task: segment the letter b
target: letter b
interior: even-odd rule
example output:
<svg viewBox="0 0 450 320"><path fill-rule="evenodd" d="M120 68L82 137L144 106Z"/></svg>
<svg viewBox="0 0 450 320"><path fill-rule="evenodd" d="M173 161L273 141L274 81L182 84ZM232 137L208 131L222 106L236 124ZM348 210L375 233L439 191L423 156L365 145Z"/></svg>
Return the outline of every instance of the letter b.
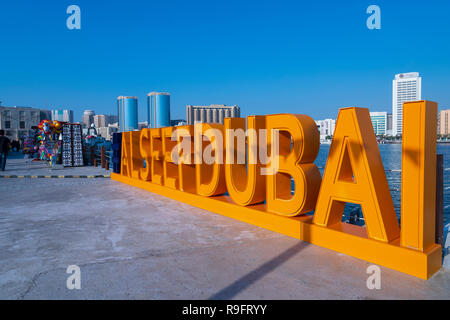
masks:
<svg viewBox="0 0 450 320"><path fill-rule="evenodd" d="M278 163L277 170L271 174L267 176L267 190L266 203L268 211L282 215L289 216L296 216L314 210L321 181L321 176L317 166L313 163L318 153L320 145L320 137L315 123L313 119L305 115L278 114L266 116L266 123L268 143L267 149L272 150L271 145L275 143L278 144L278 154L271 154L270 158L271 166L274 161ZM279 130L278 142L272 140L272 130ZM295 187L294 193L291 190L293 180Z"/></svg>

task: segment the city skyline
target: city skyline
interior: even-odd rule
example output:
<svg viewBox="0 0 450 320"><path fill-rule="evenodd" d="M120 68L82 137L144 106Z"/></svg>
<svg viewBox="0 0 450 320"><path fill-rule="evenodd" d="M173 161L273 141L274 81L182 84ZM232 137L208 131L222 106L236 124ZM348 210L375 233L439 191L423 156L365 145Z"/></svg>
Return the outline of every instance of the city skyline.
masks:
<svg viewBox="0 0 450 320"><path fill-rule="evenodd" d="M1 50L0 61L9 61L2 68L0 99L4 105L22 105L51 110L56 107L74 110L74 119L80 119L84 109L93 105L97 113L112 114L115 109L115 98L119 95L136 95L141 102L139 106L139 121L146 121L145 102L148 91L171 91L172 118L184 118L186 105L235 104L241 107L243 116L284 112L311 114L314 119L336 118L338 107L354 105L368 108L372 111L389 111L391 104L391 82L394 74L416 71L423 77L423 98L439 102L439 108L448 108L450 104L449 80L450 62L450 45L447 40L450 27L445 21L450 4L446 1L438 1L428 4L412 1L380 2L382 24L380 30L369 30L366 26L368 2L349 1L344 4L326 2L327 11L322 4L280 2L274 3L241 3L234 1L219 3L196 1L188 5L182 2L160 3L145 3L131 1L126 8L113 4L104 5L78 0L82 19L81 30L68 30L65 24L67 4L23 2L19 3L4 3L0 23L5 47L15 50ZM126 39L130 46L116 46L117 38ZM164 13L148 19L147 13L155 11ZM219 24L224 18L231 23ZM36 24L36 17L44 19Z"/></svg>
<svg viewBox="0 0 450 320"><path fill-rule="evenodd" d="M421 100L421 82L422 78L420 77L418 72L407 72L399 74L395 74L395 79L393 80L392 97L392 105L384 110L378 110L368 109L372 113L386 113L389 115L393 115L397 108L402 109L402 106L394 105L394 101L396 100L396 88L398 80L408 80L408 78L420 79L417 88L418 95L410 99L403 99L402 104L403 102ZM144 122L145 119L147 123L150 116L149 110L150 110L148 97L153 94L171 95L168 93L164 93L152 92L146 95L147 100L147 104L141 112L139 112L139 102L138 105L138 122ZM95 108L91 106L84 107L81 107L82 112L80 120L75 120L72 122L84 122L83 118L86 111L96 113ZM117 111L117 104L116 106L115 114L113 109L108 111L110 113L101 113L97 115L109 116L114 115L118 116ZM58 109L51 108L52 113L56 111L64 112L68 111L73 113L73 109L69 109L57 108ZM22 106L12 105L7 107L28 108L39 108L35 106ZM448 106L438 105L439 111L448 109ZM315 118L316 120L333 118L329 116L326 116L322 118ZM209 106L225 106L225 104L212 104ZM139 101L138 95L131 98L133 98ZM187 104L186 108L191 107L193 105ZM341 106L343 107L356 106L354 105L350 105L348 106ZM47 110L47 108L40 108L42 110ZM0 99L0 106L2 106L2 102ZM189 122L186 117L185 121ZM232 107L231 105L226 107ZM170 113L170 106L169 111Z"/></svg>
<svg viewBox="0 0 450 320"><path fill-rule="evenodd" d="M421 96L422 79L419 72L403 72L405 73L395 74L395 79L393 80L392 95L392 105L388 107L379 109L368 108L371 113L385 112L391 115L395 114L395 109L394 102L396 95L396 85L398 80L408 80L408 77L416 77L420 80L417 86L418 90L418 98L410 99L402 99L405 101L401 102L420 100ZM149 94L146 95L147 101L147 106L144 107L144 110L139 111L139 103L138 106L138 121L142 123L145 119L148 123L149 112L148 99ZM73 113L73 108L68 109L63 107L46 109L48 108L41 108L38 106L27 106L11 105L7 107L14 107L37 108L42 110L55 111L69 111ZM74 122L83 122L83 116L84 112L92 110L96 113L95 108L91 106L83 106L78 109L82 112L79 120L74 120ZM108 110L107 113L99 113L102 115L117 115L117 108L115 114L113 110ZM449 107L445 105L438 105L439 111L448 109ZM323 117L314 119L323 119L332 118L332 116L325 116ZM132 97L139 101L138 95ZM2 101L0 99L0 106L4 106ZM407 78L403 79L398 78L401 76L407 77ZM349 105L347 106L340 106L342 107L357 106L355 105ZM186 104L185 107L191 106L190 104ZM176 111L173 113L179 114L180 112ZM161 94L166 94L171 95L168 93L158 93ZM249 115L258 115L256 114L246 114ZM397 106L400 110L403 108ZM71 118L75 119L72 114Z"/></svg>

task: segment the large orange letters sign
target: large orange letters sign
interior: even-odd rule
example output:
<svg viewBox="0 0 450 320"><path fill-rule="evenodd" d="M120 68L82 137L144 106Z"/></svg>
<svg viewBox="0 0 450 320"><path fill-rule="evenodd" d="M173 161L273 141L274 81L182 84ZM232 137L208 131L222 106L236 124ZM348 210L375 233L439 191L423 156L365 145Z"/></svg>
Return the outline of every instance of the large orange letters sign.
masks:
<svg viewBox="0 0 450 320"><path fill-rule="evenodd" d="M224 125L199 123L191 126L170 127L123 133L122 148L121 174L111 174L112 179L138 187L208 210L284 234L305 241L422 278L427 279L440 269L442 247L434 242L435 219L436 139L437 104L429 101L405 102L403 117L401 216L402 226L399 226L368 109L362 108L345 108L340 110L323 177L314 163L319 149L319 134L314 120L306 115L283 114L247 117L247 124L243 118L227 118ZM365 223L363 227L342 222L342 216L346 202L361 205Z"/></svg>

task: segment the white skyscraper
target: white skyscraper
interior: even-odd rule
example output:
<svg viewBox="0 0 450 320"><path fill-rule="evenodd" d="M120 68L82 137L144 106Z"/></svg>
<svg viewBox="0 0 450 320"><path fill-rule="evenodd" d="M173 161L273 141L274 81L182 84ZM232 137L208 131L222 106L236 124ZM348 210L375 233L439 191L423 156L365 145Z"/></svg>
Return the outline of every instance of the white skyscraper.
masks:
<svg viewBox="0 0 450 320"><path fill-rule="evenodd" d="M402 134L402 127L403 105L404 102L421 100L421 79L418 72L412 72L410 73L404 73L395 75L395 79L393 81L393 97L392 112L393 116L392 123L392 133L394 136L398 134Z"/></svg>
<svg viewBox="0 0 450 320"><path fill-rule="evenodd" d="M321 138L321 139L325 139L326 136L332 136L334 133L336 122L336 120L334 119L326 119L324 120L317 120L315 121L319 131Z"/></svg>
<svg viewBox="0 0 450 320"><path fill-rule="evenodd" d="M73 110L52 110L51 112L51 116L52 120L55 120L64 122L68 122L72 123L74 122L73 115Z"/></svg>

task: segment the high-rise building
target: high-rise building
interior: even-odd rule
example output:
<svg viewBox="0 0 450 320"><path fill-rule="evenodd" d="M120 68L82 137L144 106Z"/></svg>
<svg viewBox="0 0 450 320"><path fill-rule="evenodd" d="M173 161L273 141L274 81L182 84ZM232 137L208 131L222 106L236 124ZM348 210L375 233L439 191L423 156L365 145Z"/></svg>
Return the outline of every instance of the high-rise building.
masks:
<svg viewBox="0 0 450 320"><path fill-rule="evenodd" d="M52 121L57 120L57 121L73 123L74 121L73 110L63 110L60 109L56 110L51 110L51 119Z"/></svg>
<svg viewBox="0 0 450 320"><path fill-rule="evenodd" d="M321 139L325 139L328 136L333 136L335 128L336 122L336 120L334 119L327 119L323 120L319 120L315 121L321 137Z"/></svg>
<svg viewBox="0 0 450 320"><path fill-rule="evenodd" d="M440 125L441 113L442 112L438 111L437 116L437 133L439 136L440 132Z"/></svg>
<svg viewBox="0 0 450 320"><path fill-rule="evenodd" d="M438 134L443 135L449 135L450 133L450 122L449 124L450 116L450 109L446 109L448 110L441 110L439 113L439 120L438 125L439 129Z"/></svg>
<svg viewBox="0 0 450 320"><path fill-rule="evenodd" d="M117 99L117 105L119 125L119 132L133 131L138 129L138 102L137 97L133 96L119 96Z"/></svg>
<svg viewBox="0 0 450 320"><path fill-rule="evenodd" d="M150 128L157 128L166 127L170 126L170 94L162 92L150 92L147 96L147 120Z"/></svg>
<svg viewBox="0 0 450 320"><path fill-rule="evenodd" d="M105 127L108 125L107 117L104 115L94 115L93 118L93 122L96 128Z"/></svg>
<svg viewBox="0 0 450 320"><path fill-rule="evenodd" d="M118 119L116 115L110 115L101 114L97 115L94 115L93 118L93 122L97 128L101 127L105 127L109 125L109 124L113 124L118 122Z"/></svg>
<svg viewBox="0 0 450 320"><path fill-rule="evenodd" d="M393 124L393 131L392 133L394 136L402 134L403 105L404 102L412 101L416 101L421 99L421 78L418 72L412 72L410 73L404 73L395 75L395 79L393 81L393 100L392 104Z"/></svg>
<svg viewBox="0 0 450 320"><path fill-rule="evenodd" d="M84 127L89 128L90 128L91 124L95 122L94 121L95 112L91 110L85 110L82 117L82 122Z"/></svg>
<svg viewBox="0 0 450 320"><path fill-rule="evenodd" d="M374 131L376 135L386 135L387 125L387 119L388 115L387 112L370 112L370 116Z"/></svg>
<svg viewBox="0 0 450 320"><path fill-rule="evenodd" d="M97 131L98 135L104 138L109 141L110 139L111 141L113 133L118 132L119 129L117 125L108 124L106 127L101 127L97 128Z"/></svg>
<svg viewBox="0 0 450 320"><path fill-rule="evenodd" d="M392 135L392 126L393 120L392 113L387 113L387 118L386 131L386 135Z"/></svg>
<svg viewBox="0 0 450 320"><path fill-rule="evenodd" d="M186 109L187 117L187 124L189 125L197 123L195 122L212 123L217 123L224 124L224 118L229 118L240 117L240 108L236 105L232 106L220 105L213 105L207 106L197 106L187 105Z"/></svg>

